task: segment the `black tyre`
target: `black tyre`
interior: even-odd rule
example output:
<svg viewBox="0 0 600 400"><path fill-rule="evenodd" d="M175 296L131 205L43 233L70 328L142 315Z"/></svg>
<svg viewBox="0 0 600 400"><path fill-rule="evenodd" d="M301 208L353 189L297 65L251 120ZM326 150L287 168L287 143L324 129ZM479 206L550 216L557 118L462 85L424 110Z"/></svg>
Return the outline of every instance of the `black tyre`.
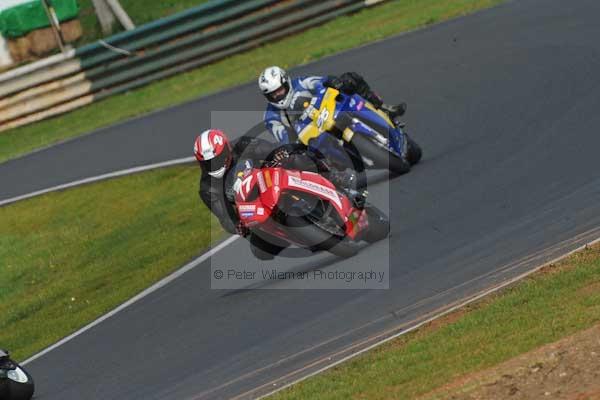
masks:
<svg viewBox="0 0 600 400"><path fill-rule="evenodd" d="M416 164L421 160L422 156L422 151L419 145L411 138L407 136L407 141L408 145L407 154L407 159L411 166Z"/></svg>
<svg viewBox="0 0 600 400"><path fill-rule="evenodd" d="M357 254L359 250L358 244L350 241L346 237L335 235L321 228L305 217L291 217L287 216L285 225L291 228L295 237L306 243L311 243L310 249L314 250L320 250L329 252L337 256L345 258L351 257Z"/></svg>
<svg viewBox="0 0 600 400"><path fill-rule="evenodd" d="M369 204L366 208L368 219L369 226L366 234L363 239L369 243L374 243L381 240L385 239L389 235L390 231L390 222L387 216L382 212L378 209L370 205Z"/></svg>
<svg viewBox="0 0 600 400"><path fill-rule="evenodd" d="M19 373L23 374L27 377L27 381L23 383L17 382L8 378L8 384L9 400L30 400L32 397L35 389L33 380L29 373L21 368L18 368Z"/></svg>
<svg viewBox="0 0 600 400"><path fill-rule="evenodd" d="M271 260L283 250L288 246L282 245L281 241L277 240L262 232L259 233L252 233L249 239L250 243L251 251L255 257L261 260Z"/></svg>
<svg viewBox="0 0 600 400"><path fill-rule="evenodd" d="M250 246L252 254L258 259L263 261L272 260L276 257L272 254L258 247L251 244Z"/></svg>
<svg viewBox="0 0 600 400"><path fill-rule="evenodd" d="M319 246L321 250L327 251L339 257L345 258L349 258L355 256L359 251L359 246L357 243L350 241L346 238L341 238L332 236L328 240L324 242Z"/></svg>
<svg viewBox="0 0 600 400"><path fill-rule="evenodd" d="M375 168L386 169L398 174L403 174L410 171L410 164L397 155L391 153L382 145L376 144L369 138L363 135L355 134L351 141L356 150L361 156L370 160L373 162Z"/></svg>
<svg viewBox="0 0 600 400"><path fill-rule="evenodd" d="M2 372L0 372L0 400L9 399L9 383L7 379L2 377L1 376Z"/></svg>

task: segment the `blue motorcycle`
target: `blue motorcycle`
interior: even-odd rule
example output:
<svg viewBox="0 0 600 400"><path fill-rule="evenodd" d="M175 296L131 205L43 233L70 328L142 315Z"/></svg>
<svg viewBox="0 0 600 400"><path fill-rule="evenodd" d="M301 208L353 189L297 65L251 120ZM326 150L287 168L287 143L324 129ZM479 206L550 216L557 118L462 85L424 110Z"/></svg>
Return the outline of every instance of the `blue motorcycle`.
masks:
<svg viewBox="0 0 600 400"><path fill-rule="evenodd" d="M403 131L403 125L395 125L384 112L379 110L359 95L346 95L333 88L323 88L313 98L299 99L295 110L299 116L294 123L294 128L298 135L298 140L310 149L321 153L339 166L348 166L349 159L355 168L364 169L387 169L398 174L407 173L421 158L422 152L418 144Z"/></svg>

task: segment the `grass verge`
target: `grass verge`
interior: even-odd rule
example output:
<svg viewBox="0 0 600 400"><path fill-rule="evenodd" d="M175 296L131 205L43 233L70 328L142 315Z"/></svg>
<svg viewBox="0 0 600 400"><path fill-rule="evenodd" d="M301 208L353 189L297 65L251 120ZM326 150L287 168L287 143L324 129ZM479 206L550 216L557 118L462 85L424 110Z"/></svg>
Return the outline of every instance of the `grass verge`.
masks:
<svg viewBox="0 0 600 400"><path fill-rule="evenodd" d="M149 172L46 195L0 208L0 345L11 350L17 359L28 357L76 330L130 298L201 252L210 242L211 237L220 237L221 233L218 222L212 224L209 211L201 206L197 193L198 167L185 166Z"/></svg>
<svg viewBox="0 0 600 400"><path fill-rule="evenodd" d="M503 0L395 0L355 14L338 18L328 23L310 30L229 58L193 71L160 81L128 93L116 96L58 117L0 133L0 162L22 155L28 152L144 113L174 105L245 82L255 79L264 67L273 64L288 67L309 62L345 50L402 32L411 30L497 4ZM362 29L348 29L358 25Z"/></svg>
<svg viewBox="0 0 600 400"><path fill-rule="evenodd" d="M465 309L457 312L382 346L324 373L300 383L271 397L275 399L414 399L462 376L497 364L545 344L550 343L596 324L600 319L600 244L576 254L555 265L549 266L518 284Z"/></svg>
<svg viewBox="0 0 600 400"><path fill-rule="evenodd" d="M209 0L164 0L158 1L136 0L120 0L121 4L136 26L200 5ZM82 45L99 39L103 37L100 25L96 16L92 0L79 0L80 9L79 18L82 25L83 32L83 36L77 41L77 45ZM112 29L114 34L124 29L117 22Z"/></svg>

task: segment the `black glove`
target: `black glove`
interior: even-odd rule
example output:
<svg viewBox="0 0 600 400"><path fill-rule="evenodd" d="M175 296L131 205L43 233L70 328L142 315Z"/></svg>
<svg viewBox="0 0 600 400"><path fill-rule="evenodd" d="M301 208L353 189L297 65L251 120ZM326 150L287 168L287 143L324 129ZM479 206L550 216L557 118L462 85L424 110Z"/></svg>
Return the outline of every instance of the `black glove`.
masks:
<svg viewBox="0 0 600 400"><path fill-rule="evenodd" d="M344 81L338 77L332 76L331 75L324 83L325 87L330 87L337 90L342 91L343 91L344 85Z"/></svg>
<svg viewBox="0 0 600 400"><path fill-rule="evenodd" d="M264 164L266 165L264 166L270 167L274 167L279 166L284 162L289 159L290 155L290 153L287 148L283 147L279 147L276 151L269 156L270 160Z"/></svg>

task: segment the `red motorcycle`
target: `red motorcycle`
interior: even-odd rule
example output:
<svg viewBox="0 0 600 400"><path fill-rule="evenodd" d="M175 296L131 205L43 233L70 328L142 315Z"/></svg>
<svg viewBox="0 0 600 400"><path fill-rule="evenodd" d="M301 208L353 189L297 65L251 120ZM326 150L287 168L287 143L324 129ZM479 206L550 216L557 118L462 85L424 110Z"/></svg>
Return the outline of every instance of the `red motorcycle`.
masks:
<svg viewBox="0 0 600 400"><path fill-rule="evenodd" d="M371 243L384 239L389 234L390 228L389 220L381 211L370 205L360 208L356 206L346 194L339 190L326 178L316 173L287 169L280 167L249 168L240 174L235 196L236 204L241 223L264 242L277 248L285 248L291 244L314 251L327 251L340 257L350 257L358 252L358 245L361 240Z"/></svg>

